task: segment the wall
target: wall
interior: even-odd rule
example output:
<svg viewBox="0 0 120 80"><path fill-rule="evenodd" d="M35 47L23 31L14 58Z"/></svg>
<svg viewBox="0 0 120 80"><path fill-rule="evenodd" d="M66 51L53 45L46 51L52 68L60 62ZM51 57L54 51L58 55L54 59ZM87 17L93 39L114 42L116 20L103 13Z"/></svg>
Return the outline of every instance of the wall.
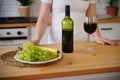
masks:
<svg viewBox="0 0 120 80"><path fill-rule="evenodd" d="M9 17L14 16L19 16L18 10L19 2L18 4L17 0L0 0L0 17L7 17L11 16ZM97 4L96 5L97 10L96 8L97 12L97 14L106 14L106 12L105 8L107 5L106 1L108 0L96 0ZM42 0L34 0L34 2L32 6L31 7L31 16L38 16L40 7L40 1Z"/></svg>
<svg viewBox="0 0 120 80"><path fill-rule="evenodd" d="M19 16L18 8L19 6L19 2L16 1L18 0L0 0L0 17L8 17L15 16ZM40 7L40 0L34 0L34 2L32 6L31 7L31 11L30 15L33 16L38 16Z"/></svg>
<svg viewBox="0 0 120 80"><path fill-rule="evenodd" d="M96 2L96 14L106 14L106 12L107 0L96 0L97 4Z"/></svg>

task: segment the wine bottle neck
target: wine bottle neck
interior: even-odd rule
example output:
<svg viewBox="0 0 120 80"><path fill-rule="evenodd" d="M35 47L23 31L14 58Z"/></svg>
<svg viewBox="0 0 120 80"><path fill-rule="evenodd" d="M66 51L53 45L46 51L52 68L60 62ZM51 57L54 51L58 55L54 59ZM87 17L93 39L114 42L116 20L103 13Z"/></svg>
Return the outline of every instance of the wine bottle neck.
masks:
<svg viewBox="0 0 120 80"><path fill-rule="evenodd" d="M70 5L66 5L65 8L65 16L70 16Z"/></svg>

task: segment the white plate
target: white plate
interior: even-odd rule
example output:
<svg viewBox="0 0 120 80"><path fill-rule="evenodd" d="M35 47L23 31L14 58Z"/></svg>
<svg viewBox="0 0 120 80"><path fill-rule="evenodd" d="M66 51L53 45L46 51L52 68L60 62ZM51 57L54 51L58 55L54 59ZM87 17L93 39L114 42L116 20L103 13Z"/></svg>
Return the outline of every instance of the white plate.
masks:
<svg viewBox="0 0 120 80"><path fill-rule="evenodd" d="M25 61L18 59L19 55L20 54L17 54L14 56L15 60L16 60L23 63L34 64L43 64L53 62L58 60L62 58L62 54L60 52L58 56L58 57L47 61L43 61L31 62Z"/></svg>

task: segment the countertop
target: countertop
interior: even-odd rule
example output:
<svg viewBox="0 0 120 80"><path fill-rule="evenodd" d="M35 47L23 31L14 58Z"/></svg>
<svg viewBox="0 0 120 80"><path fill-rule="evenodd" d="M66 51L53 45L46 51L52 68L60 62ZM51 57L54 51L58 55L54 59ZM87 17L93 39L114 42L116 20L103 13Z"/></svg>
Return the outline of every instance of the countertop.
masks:
<svg viewBox="0 0 120 80"><path fill-rule="evenodd" d="M0 27L5 27L3 28L12 27L17 27L30 26L35 26L35 24L37 21L37 17L0 17Z"/></svg>
<svg viewBox="0 0 120 80"><path fill-rule="evenodd" d="M36 25L36 23L16 23L18 24L15 23L13 24L0 24L0 28L4 28L15 27L21 27L25 26L29 27L33 26L32 27ZM107 23L111 23L120 22L120 17L116 16L114 17L113 17L109 19L102 19L98 20L98 24ZM51 25L51 22L49 22L48 25Z"/></svg>
<svg viewBox="0 0 120 80"><path fill-rule="evenodd" d="M98 20L99 25L100 24L105 23L113 23L120 22L120 16L114 16L114 17L107 19L102 19Z"/></svg>
<svg viewBox="0 0 120 80"><path fill-rule="evenodd" d="M37 24L35 23L15 23L13 24L0 24L0 28L4 28L17 27L28 27L35 26Z"/></svg>
<svg viewBox="0 0 120 80"><path fill-rule="evenodd" d="M4 63L0 62L0 80L33 80L47 78L59 77L66 76L82 75L89 74L103 73L108 72L120 72L120 40L116 40L117 43L118 41L118 46L101 45L96 43L97 42L91 42L91 46L96 50L94 53L88 53L83 50L88 46L88 42L78 42L74 44L74 52L69 54L60 52L63 54L63 58L59 61L56 63L45 66L32 68L24 68L12 66L6 65ZM12 46L8 47L0 47L0 54L2 54L9 51L17 50L17 47L15 46ZM44 45L42 46L54 48L60 50L61 50L61 45L59 44L51 44L53 45L47 44L49 45Z"/></svg>

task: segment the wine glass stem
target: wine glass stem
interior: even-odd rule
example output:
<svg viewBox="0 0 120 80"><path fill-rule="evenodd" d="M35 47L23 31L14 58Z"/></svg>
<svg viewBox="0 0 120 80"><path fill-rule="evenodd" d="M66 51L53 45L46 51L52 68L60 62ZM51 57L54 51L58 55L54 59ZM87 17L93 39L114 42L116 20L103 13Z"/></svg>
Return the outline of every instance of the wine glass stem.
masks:
<svg viewBox="0 0 120 80"><path fill-rule="evenodd" d="M90 36L90 34L88 34L88 46L87 51L89 52L93 52L96 51L92 48L91 47Z"/></svg>
<svg viewBox="0 0 120 80"><path fill-rule="evenodd" d="M88 50L90 47L90 34L88 34Z"/></svg>
<svg viewBox="0 0 120 80"><path fill-rule="evenodd" d="M88 34L88 42L90 42L90 34Z"/></svg>

